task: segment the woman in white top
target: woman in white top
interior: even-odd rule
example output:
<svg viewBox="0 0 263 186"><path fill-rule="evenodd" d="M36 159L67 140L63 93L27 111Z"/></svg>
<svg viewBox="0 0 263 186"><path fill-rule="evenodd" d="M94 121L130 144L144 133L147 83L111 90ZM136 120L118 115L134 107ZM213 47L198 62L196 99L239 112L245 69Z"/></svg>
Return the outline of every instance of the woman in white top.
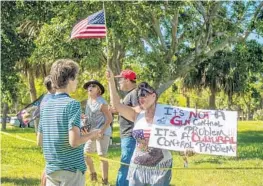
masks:
<svg viewBox="0 0 263 186"><path fill-rule="evenodd" d="M114 79L112 73L108 71L106 75L109 82L110 95L111 99L112 105L122 116L129 120L134 122L133 136L136 140L136 147L131 161L127 178L129 181L129 186L142 186L146 185L159 186L168 186L170 182L171 178L172 157L170 152L167 150L163 150L161 149L148 147L148 143L155 114L156 107L158 106L157 101L158 96L154 89L147 83L145 82L139 84L137 90L138 101L140 108L132 108L120 103L120 100L116 90Z"/></svg>
<svg viewBox="0 0 263 186"><path fill-rule="evenodd" d="M90 80L84 84L83 88L88 92L89 97L87 101L85 112L85 117L86 119L85 126L91 131L98 129L101 129L103 135L101 138L97 139L88 140L84 147L84 152L93 153L97 152L98 155L103 157L107 155L110 138L112 132L111 129L110 124L112 121L112 116L108 108L107 101L101 96L104 94L105 90L103 86L99 81L95 80ZM97 181L97 173L96 173L92 158L90 156L86 156L85 160L88 167L90 171L90 175L91 181ZM103 185L108 185L108 162L104 160L101 160L102 175L102 179Z"/></svg>

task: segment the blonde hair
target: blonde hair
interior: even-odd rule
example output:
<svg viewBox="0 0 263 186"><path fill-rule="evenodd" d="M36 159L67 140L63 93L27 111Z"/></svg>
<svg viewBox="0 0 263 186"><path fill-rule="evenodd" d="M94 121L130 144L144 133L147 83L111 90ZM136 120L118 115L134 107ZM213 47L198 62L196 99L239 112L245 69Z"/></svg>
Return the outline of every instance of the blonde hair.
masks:
<svg viewBox="0 0 263 186"><path fill-rule="evenodd" d="M102 91L98 85L95 86L98 88L98 91L99 97L102 93Z"/></svg>

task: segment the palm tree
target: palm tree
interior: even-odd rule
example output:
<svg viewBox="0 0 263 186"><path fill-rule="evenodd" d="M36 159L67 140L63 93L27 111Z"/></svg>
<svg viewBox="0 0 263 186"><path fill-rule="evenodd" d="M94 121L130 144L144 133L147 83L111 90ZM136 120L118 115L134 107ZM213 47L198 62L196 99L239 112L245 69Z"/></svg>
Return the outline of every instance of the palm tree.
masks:
<svg viewBox="0 0 263 186"><path fill-rule="evenodd" d="M42 26L45 22L51 18L51 17L45 15L47 10L52 12L51 8L55 2L25 2L23 7L22 7L21 11L25 13L21 20L18 29L18 33L23 39L25 45L24 50L24 56L20 58L17 64L17 68L22 71L27 78L30 92L31 101L34 101L37 97L37 95L34 80L38 77L44 77L48 75L47 70L50 67L45 64L38 62L33 62L35 63L30 62L30 57L35 49L34 41L38 36L40 32Z"/></svg>
<svg viewBox="0 0 263 186"><path fill-rule="evenodd" d="M228 73L228 56L226 52L219 51L211 58L196 65L183 79L183 86L189 89L198 89L207 88L210 90L209 103L209 108L212 109L216 109L215 98L216 100L216 93L221 90L223 86L222 82L225 82L225 78Z"/></svg>

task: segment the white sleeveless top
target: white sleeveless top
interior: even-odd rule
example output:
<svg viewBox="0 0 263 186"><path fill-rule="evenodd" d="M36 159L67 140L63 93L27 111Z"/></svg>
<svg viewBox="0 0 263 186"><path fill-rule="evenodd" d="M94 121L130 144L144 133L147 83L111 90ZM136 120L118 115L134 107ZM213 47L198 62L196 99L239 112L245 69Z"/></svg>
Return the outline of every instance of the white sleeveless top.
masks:
<svg viewBox="0 0 263 186"><path fill-rule="evenodd" d="M166 177L164 177L168 170L172 165L172 157L171 153L167 150L149 147L148 146L149 139L152 127L152 124L147 123L145 116L145 110L137 116L135 123L134 121L134 126L132 135L136 140L136 147L133 154L130 165L128 174L127 179L132 182L135 176L143 183L148 184L154 184L162 181Z"/></svg>
<svg viewBox="0 0 263 186"><path fill-rule="evenodd" d="M98 98L97 96L96 102L92 103L90 99L87 100L87 102L85 110L85 115L87 116L87 120L85 124L86 125L90 128L90 130L102 128L105 123L106 118L105 117L104 113L101 110L101 108L103 104L107 104L106 100L103 97L99 96ZM112 131L110 126L105 130L104 134L110 136L111 136Z"/></svg>

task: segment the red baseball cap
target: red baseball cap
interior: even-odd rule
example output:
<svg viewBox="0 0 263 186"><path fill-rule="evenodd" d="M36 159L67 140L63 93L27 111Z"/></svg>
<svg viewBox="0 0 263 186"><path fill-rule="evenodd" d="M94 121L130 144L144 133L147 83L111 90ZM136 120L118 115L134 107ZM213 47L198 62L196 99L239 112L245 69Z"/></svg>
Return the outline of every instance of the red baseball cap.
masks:
<svg viewBox="0 0 263 186"><path fill-rule="evenodd" d="M119 74L121 75L114 76L118 78L123 78L128 79L132 81L135 81L136 79L136 73L134 71L130 70L124 70Z"/></svg>

